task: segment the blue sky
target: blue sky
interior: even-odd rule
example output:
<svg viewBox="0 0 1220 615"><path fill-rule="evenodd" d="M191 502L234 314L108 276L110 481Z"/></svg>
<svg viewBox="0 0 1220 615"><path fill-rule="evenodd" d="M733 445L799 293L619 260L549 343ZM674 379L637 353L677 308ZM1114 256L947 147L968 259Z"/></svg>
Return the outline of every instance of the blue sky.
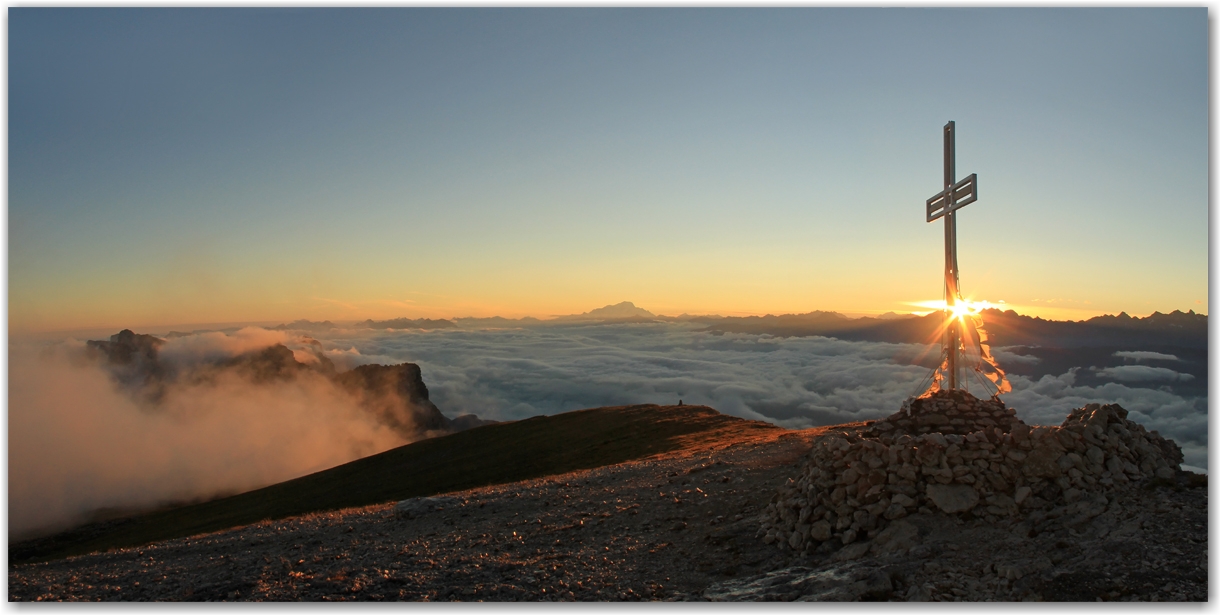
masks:
<svg viewBox="0 0 1220 615"><path fill-rule="evenodd" d="M658 313L783 313L826 309L860 313L912 309L903 302L940 298L941 228L923 221L923 201L941 188L941 126L956 120L959 176L978 172L981 198L958 219L964 293L1056 318L1207 308L1208 9L300 9L99 9L9 8L9 323L17 330L231 321L562 314L627 300Z"/></svg>

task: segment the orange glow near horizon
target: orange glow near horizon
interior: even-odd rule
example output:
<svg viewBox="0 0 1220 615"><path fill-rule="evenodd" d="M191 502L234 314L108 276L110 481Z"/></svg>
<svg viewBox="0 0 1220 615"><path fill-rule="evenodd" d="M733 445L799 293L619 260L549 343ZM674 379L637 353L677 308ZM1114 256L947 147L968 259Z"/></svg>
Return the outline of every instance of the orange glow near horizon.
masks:
<svg viewBox="0 0 1220 615"><path fill-rule="evenodd" d="M619 302L602 299L591 299L547 309L501 302L483 304L476 301L417 302L402 300L373 300L344 302L314 298L300 303L297 307L273 306L232 305L220 310L182 310L176 318L165 311L156 314L116 309L94 311L95 319L65 318L61 320L23 318L10 306L10 335L66 333L79 331L129 328L134 330L207 328L250 325L269 326L301 319L316 321L329 320L337 323L356 322L368 319L381 320L404 317L442 319L500 316L511 319L530 317L546 320L565 314L578 314ZM702 309L634 300L635 305L660 316L696 315L738 317L797 314L819 311L837 312L851 318L874 317L890 312L923 316L946 309L944 300L898 301L890 304L890 309L865 309L855 306L816 305L783 307L770 310L749 309L750 306L724 306L738 309ZM1120 311L1033 305L998 302L965 300L958 303L954 312L958 317L988 309L1012 310L1022 315L1050 320L1084 320L1106 314L1116 314ZM1132 311L1131 316L1142 317L1151 314Z"/></svg>
<svg viewBox="0 0 1220 615"><path fill-rule="evenodd" d="M983 310L988 309L1010 309L1013 307L1002 302L997 305L987 301L977 301L963 300L956 303L952 306L951 310L955 318L961 319L965 315L977 314ZM911 302L907 305L918 307L930 308L933 311L943 311L950 308L945 300L939 300L937 301L927 301ZM924 315L931 312L923 312Z"/></svg>

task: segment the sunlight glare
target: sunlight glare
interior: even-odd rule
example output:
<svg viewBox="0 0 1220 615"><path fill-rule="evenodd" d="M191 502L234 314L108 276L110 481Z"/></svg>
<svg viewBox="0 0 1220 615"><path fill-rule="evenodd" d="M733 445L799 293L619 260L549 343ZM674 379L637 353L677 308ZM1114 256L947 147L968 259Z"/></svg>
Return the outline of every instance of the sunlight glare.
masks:
<svg viewBox="0 0 1220 615"><path fill-rule="evenodd" d="M960 319L964 316L969 315L976 315L983 310L997 307L990 302L985 300L981 301L961 300L953 306L952 311L953 317ZM930 308L935 311L944 311L948 309L947 302L943 300L928 301L910 302L909 305L926 308Z"/></svg>

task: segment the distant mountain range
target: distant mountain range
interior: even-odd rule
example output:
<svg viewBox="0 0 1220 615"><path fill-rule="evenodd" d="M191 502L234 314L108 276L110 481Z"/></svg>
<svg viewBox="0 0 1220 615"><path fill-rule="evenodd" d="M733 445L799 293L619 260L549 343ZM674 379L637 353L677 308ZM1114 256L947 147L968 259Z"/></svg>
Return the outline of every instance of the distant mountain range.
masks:
<svg viewBox="0 0 1220 615"><path fill-rule="evenodd" d="M518 319L511 319L498 316L492 317L461 317L453 319L459 327L472 328L507 328L533 326L537 326L548 322L532 317L525 317Z"/></svg>
<svg viewBox="0 0 1220 615"><path fill-rule="evenodd" d="M354 328L391 329L429 329L452 328L457 326L454 322L444 319L421 319L398 318L378 321L370 319L355 324ZM268 329L285 331L289 330L308 331L327 331L341 327L329 321L316 322L303 319L271 327Z"/></svg>
<svg viewBox="0 0 1220 615"><path fill-rule="evenodd" d="M301 319L286 324L282 324L273 327L269 327L270 330L278 330L282 331L291 330L316 331L327 331L338 328L335 324L328 320L317 322Z"/></svg>
<svg viewBox="0 0 1220 615"><path fill-rule="evenodd" d="M398 318L380 321L369 319L349 326L355 328L388 329L442 329L462 327L467 328L503 328L544 326L550 324L650 322L674 319L659 316L636 306L631 302L625 301L618 304L598 308L582 314L558 316L545 320L532 317L513 319L498 316L490 317L461 317L452 319ZM273 330L323 331L341 328L330 321L317 322L306 320L299 320L269 328ZM172 331L170 335L189 335Z"/></svg>
<svg viewBox="0 0 1220 615"><path fill-rule="evenodd" d="M389 320L375 321L370 319L363 322L362 325L368 328L381 329L430 329L455 328L456 324L449 320L443 319L420 319L398 318Z"/></svg>
<svg viewBox="0 0 1220 615"><path fill-rule="evenodd" d="M1094 346L1164 346L1205 349L1207 345L1207 316L1190 312L1155 313L1145 318L1132 317L1123 312L1117 316L1105 315L1082 321L1053 321L1021 315L1011 310L988 309L981 312L993 346L1089 347ZM766 334L785 337L824 336L848 340L900 343L933 343L938 341L937 332L943 318L938 311L921 317L900 318L884 317L849 318L836 312L815 311L803 314L738 317L692 317L691 322L707 322L709 331Z"/></svg>
<svg viewBox="0 0 1220 615"><path fill-rule="evenodd" d="M921 316L888 312L875 317L852 318L832 311L813 311L808 313L741 317L710 315L662 316L625 301L579 314L558 316L545 320L529 317L514 319L499 317L463 317L451 319L420 319L400 318L378 321L370 319L349 326L380 329L425 329L507 327L532 327L575 324L610 324L644 322L684 322L705 324L709 332L766 334L783 337L826 336L847 340L899 343L935 343L941 319L939 312ZM1192 312L1154 313L1147 317L1132 317L1125 313L1100 316L1081 321L1055 321L1021 315L1012 310L987 309L982 312L993 346L1018 346L1071 348L1119 346L1138 347L1156 346L1201 349L1207 348L1207 315ZM299 320L271 328L277 330L323 331L340 327L329 321ZM170 337L183 334L171 331Z"/></svg>

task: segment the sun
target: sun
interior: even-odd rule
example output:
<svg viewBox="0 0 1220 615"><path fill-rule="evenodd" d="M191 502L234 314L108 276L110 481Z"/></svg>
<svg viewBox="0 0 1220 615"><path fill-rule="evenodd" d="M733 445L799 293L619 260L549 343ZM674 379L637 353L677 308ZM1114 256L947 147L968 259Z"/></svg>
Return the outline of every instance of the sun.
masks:
<svg viewBox="0 0 1220 615"><path fill-rule="evenodd" d="M934 301L922 301L909 303L909 305L932 309L935 311L943 311L950 310L953 318L961 319L967 316L974 316L984 310L997 307L986 300L980 301L962 300L956 303L950 309L945 300L936 300Z"/></svg>

